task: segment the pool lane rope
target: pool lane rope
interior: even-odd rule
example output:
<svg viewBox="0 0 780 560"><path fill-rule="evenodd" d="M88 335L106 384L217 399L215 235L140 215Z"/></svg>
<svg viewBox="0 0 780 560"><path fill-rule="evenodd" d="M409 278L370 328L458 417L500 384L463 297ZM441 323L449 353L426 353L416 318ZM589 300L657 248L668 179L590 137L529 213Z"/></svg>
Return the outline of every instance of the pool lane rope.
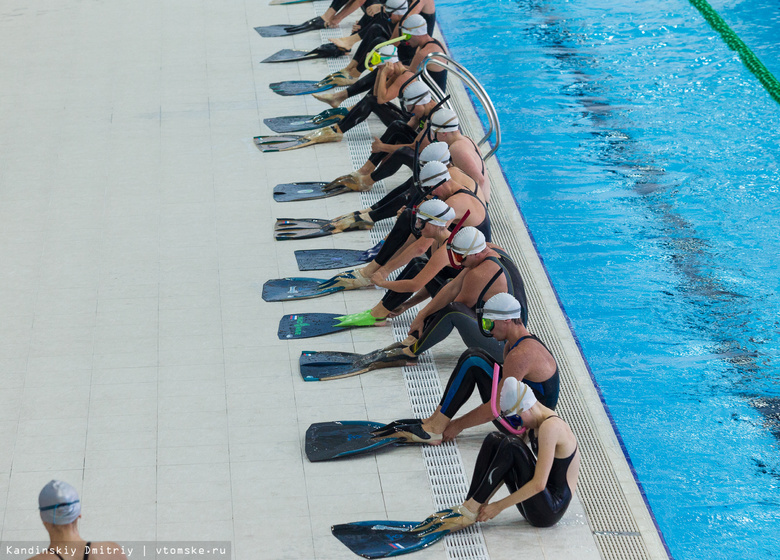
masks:
<svg viewBox="0 0 780 560"><path fill-rule="evenodd" d="M712 28L720 34L727 46L738 54L744 64L758 79L770 95L776 102L780 103L780 83L777 79L764 65L752 51L729 26L713 7L705 0L689 0L692 5L699 11Z"/></svg>

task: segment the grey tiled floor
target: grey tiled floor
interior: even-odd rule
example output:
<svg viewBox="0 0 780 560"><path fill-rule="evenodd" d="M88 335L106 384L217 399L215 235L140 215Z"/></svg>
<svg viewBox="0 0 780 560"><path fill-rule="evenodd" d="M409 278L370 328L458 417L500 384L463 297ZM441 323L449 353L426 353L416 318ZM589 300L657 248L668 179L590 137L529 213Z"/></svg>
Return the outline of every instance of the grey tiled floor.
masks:
<svg viewBox="0 0 780 560"><path fill-rule="evenodd" d="M277 341L277 320L283 313L297 311L360 311L378 300L372 290L298 303L266 304L259 295L263 280L298 273L291 253L299 245L272 241L272 219L284 213L332 216L357 207L356 194L282 210L271 198L269 188L278 182L329 179L350 170L344 145L326 145L299 152L261 155L250 140L263 131L262 117L317 112L323 107L310 99L276 97L265 84L280 79L317 79L326 73L323 61L262 68L257 62L281 47L311 48L320 43L315 33L276 41L260 39L252 26L309 19L312 6L268 7L265 0L184 2L175 0L80 2L5 0L0 7L0 249L0 536L2 540L44 539L35 505L38 491L51 478L64 478L80 490L84 507L81 532L91 538L119 540L232 540L235 558L350 558L350 553L328 533L331 523L375 518L420 519L432 510L432 500L419 449L407 449L335 463L309 464L302 455L301 438L310 422L340 419L388 420L410 414L400 370L324 384L305 384L298 375L297 356L301 349L369 350L390 342L390 328L293 343ZM492 559L529 555L540 558L598 558L580 503L575 503L564 524L543 533L518 522L516 513L505 512L485 533ZM310 242L309 247L368 247L368 235L363 232ZM469 472L481 438L479 430L463 438L461 449ZM455 342L440 351L443 376L461 349ZM441 544L415 557L445 558Z"/></svg>

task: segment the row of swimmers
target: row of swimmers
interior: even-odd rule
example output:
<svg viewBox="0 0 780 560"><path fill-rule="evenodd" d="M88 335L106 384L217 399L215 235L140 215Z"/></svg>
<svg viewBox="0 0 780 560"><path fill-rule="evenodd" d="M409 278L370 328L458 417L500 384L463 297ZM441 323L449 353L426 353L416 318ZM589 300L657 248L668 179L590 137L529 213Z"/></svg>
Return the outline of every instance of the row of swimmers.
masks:
<svg viewBox="0 0 780 560"><path fill-rule="evenodd" d="M427 521L449 531L494 518L500 511L514 505L532 526L550 527L564 515L576 488L581 457L576 438L567 423L556 414L560 377L556 361L542 341L527 330L528 306L522 275L506 251L491 241L489 208L490 185L482 155L474 141L461 132L458 115L438 101L419 73L426 56L446 49L432 37L435 8L433 0L371 2L351 1L342 5L336 0L323 17L328 25L335 25L359 6L365 11L348 38L333 41L346 50L358 45L352 61L341 72L342 78L353 81L345 91L314 96L336 108L347 99L365 92L343 120L322 133L337 138L373 113L387 128L372 144L372 155L361 168L332 182L361 192L408 166L414 175L375 204L331 219L329 226L334 233L369 228L382 219L396 220L376 257L366 266L337 275L328 285L352 289L374 285L388 290L373 308L341 318L342 327L375 325L427 301L412 321L406 339L370 354L378 367L415 364L418 356L457 330L467 348L459 358L435 413L421 421L390 424L394 436L433 446L453 439L465 429L493 421L500 431L487 435L478 455L470 489L461 505L432 515ZM361 62L375 46L405 33L409 40L380 48L381 64L367 74ZM430 75L441 90L446 91L446 68L429 64ZM476 388L483 404L459 417L458 413ZM500 396L491 403L493 375L497 363ZM497 488L505 483L511 494L491 503ZM400 269L396 280L388 280L391 273Z"/></svg>
<svg viewBox="0 0 780 560"><path fill-rule="evenodd" d="M490 185L481 154L473 140L460 131L458 115L440 104L417 72L427 55L445 50L432 36L435 20L434 0L335 0L322 17L322 27L335 26L360 7L364 11L349 37L334 42L345 51L359 45L351 62L338 74L350 86L342 92L315 96L334 108L354 95L365 94L340 123L317 132L320 137L339 141L344 133L373 114L388 128L372 145L372 154L361 168L332 182L359 192L419 161L415 176L390 192L378 203L332 219L330 226L335 233L371 227L382 219L396 220L377 257L364 267L335 276L333 283L350 290L375 284L388 290L374 308L343 318L343 326L365 326L386 320L428 300L413 320L406 339L375 354L379 366L414 364L418 356L457 330L467 347L451 374L442 398L433 415L418 422L390 424L394 434L413 442L434 445L455 439L463 430L493 421L499 429L483 439L468 492L461 505L430 515L419 530L454 531L492 518L513 505L532 526L551 527L562 518L576 489L580 459L577 440L567 423L556 414L560 379L557 363L543 342L527 330L528 307L522 275L506 251L491 241L489 209ZM50 548L33 557L37 560L126 558L122 546L112 542L87 542L78 533L81 505L77 491L68 482L52 480L39 493L39 512L50 539ZM368 74L363 62L374 47L404 34L410 39L380 48L380 64ZM446 92L446 69L431 63L430 74L440 88ZM458 417L458 412L476 389L483 404ZM501 485L508 487L509 496L491 501ZM498 398L492 389L494 375L498 375ZM396 280L387 280L396 269L402 269Z"/></svg>

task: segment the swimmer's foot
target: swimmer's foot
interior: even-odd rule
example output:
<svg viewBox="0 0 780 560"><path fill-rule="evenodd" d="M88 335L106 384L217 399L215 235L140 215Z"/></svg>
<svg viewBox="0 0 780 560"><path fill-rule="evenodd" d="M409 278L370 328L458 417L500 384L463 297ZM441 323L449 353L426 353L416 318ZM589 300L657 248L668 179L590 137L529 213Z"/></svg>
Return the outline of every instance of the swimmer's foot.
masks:
<svg viewBox="0 0 780 560"><path fill-rule="evenodd" d="M312 94L313 97L318 100L329 105L333 108L337 108L341 103L344 99L343 92L338 92L336 93L326 93Z"/></svg>
<svg viewBox="0 0 780 560"><path fill-rule="evenodd" d="M339 321L335 326L342 327L351 327L374 326L382 326L387 325L386 318L380 318L374 317L371 313L371 309L370 309L354 314L337 317L335 319Z"/></svg>
<svg viewBox="0 0 780 560"><path fill-rule="evenodd" d="M341 287L347 290L357 289L371 285L372 283L370 279L362 275L361 269L353 269L339 274L320 284L320 288Z"/></svg>
<svg viewBox="0 0 780 560"><path fill-rule="evenodd" d="M474 524L478 514L469 510L463 503L453 508L446 509L435 513L430 516L416 527L412 529L413 532L423 534L431 534L445 531L449 533L460 530Z"/></svg>
<svg viewBox="0 0 780 560"><path fill-rule="evenodd" d="M346 37L334 38L330 39L330 43L331 42L344 51L350 51L352 47L355 43L350 37Z"/></svg>
<svg viewBox="0 0 780 560"><path fill-rule="evenodd" d="M331 221L331 224L336 232L348 231L365 230L373 228L374 223L369 216L361 214L358 210L351 214L343 216Z"/></svg>

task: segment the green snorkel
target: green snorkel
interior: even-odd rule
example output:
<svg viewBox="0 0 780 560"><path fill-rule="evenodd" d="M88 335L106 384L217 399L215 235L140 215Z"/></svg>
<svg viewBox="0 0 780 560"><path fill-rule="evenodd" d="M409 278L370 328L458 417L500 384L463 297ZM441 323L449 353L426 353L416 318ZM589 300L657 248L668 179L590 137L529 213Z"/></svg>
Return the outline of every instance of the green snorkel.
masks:
<svg viewBox="0 0 780 560"><path fill-rule="evenodd" d="M410 39L411 35L407 33L403 33L398 37L384 42L377 45L366 55L365 62L366 70L373 71L381 64L385 61L383 56L377 51L385 46L392 45L392 44Z"/></svg>

